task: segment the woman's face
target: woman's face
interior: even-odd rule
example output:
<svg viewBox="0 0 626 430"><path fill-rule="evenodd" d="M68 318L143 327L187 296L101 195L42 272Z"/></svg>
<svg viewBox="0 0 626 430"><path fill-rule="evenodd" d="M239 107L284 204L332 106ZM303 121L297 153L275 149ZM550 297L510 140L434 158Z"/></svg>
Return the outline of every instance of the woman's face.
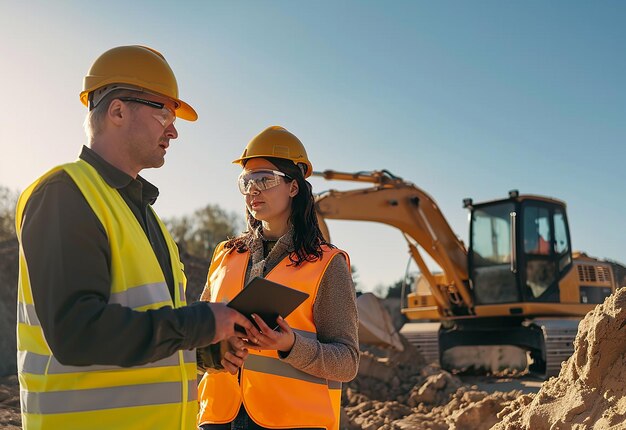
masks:
<svg viewBox="0 0 626 430"><path fill-rule="evenodd" d="M263 158L254 158L247 161L240 177L247 186L245 200L247 208L254 218L276 229L287 225L291 211L292 198L298 193L298 185L296 180L270 172L279 170L274 164ZM255 185L262 181L270 186L263 190L263 185Z"/></svg>

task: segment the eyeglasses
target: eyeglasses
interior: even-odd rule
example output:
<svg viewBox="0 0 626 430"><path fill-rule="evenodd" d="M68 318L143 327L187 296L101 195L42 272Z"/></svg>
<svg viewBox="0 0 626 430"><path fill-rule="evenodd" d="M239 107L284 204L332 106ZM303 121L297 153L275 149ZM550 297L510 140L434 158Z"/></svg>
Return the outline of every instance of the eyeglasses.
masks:
<svg viewBox="0 0 626 430"><path fill-rule="evenodd" d="M134 102L146 105L156 109L159 109L160 111L152 116L165 128L174 123L176 119L176 114L168 107L163 103L158 102L134 97L118 97L119 100L127 102Z"/></svg>
<svg viewBox="0 0 626 430"><path fill-rule="evenodd" d="M251 188L253 187L259 191L264 191L270 189L279 185L281 176L291 181L291 178L282 172L268 169L262 169L264 170L245 171L238 177L238 186L241 193L245 195L250 194Z"/></svg>

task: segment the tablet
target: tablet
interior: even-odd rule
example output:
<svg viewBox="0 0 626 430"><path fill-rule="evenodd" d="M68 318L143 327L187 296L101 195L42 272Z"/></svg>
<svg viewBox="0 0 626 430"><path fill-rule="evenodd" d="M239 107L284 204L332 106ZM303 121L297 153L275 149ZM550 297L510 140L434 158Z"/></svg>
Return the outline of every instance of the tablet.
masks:
<svg viewBox="0 0 626 430"><path fill-rule="evenodd" d="M248 283L246 287L233 298L227 305L241 313L252 321L251 314L255 313L260 316L269 327L275 330L278 326L276 320L279 315L285 318L305 300L309 297L309 294L260 277L255 277ZM236 328L241 331L241 327Z"/></svg>

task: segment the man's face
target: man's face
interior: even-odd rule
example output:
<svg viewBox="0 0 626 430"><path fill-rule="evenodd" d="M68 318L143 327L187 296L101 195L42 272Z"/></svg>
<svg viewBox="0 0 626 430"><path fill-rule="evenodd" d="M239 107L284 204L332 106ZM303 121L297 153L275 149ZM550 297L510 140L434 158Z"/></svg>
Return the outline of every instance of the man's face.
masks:
<svg viewBox="0 0 626 430"><path fill-rule="evenodd" d="M159 168L165 163L164 159L170 140L178 138L178 133L175 127L175 102L165 97L147 93L143 93L140 97L123 97L119 98L125 103L133 103L137 106L132 109L126 142L126 149L131 162L138 172L146 168Z"/></svg>

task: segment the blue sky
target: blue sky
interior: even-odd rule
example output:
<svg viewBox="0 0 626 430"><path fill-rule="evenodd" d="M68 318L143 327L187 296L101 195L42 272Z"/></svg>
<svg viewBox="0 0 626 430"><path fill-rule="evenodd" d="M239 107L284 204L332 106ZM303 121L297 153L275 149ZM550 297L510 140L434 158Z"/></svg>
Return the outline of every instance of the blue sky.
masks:
<svg viewBox="0 0 626 430"><path fill-rule="evenodd" d="M231 164L250 138L269 125L281 124L301 138L316 169L351 171L386 169L417 184L435 199L456 233L467 242L467 215L460 205L464 196L479 201L504 197L510 189L555 197L567 202L573 247L598 257L626 262L626 229L621 222L626 211L624 168L626 157L626 83L626 2L532 1L427 2L423 1L259 1L131 2L37 1L19 2L0 0L0 75L5 97L0 109L0 184L21 190L48 167L75 158L85 140L82 127L85 111L78 98L84 74L97 56L114 45L146 44L162 52L177 75L181 97L196 108L200 117L196 123L177 121L180 137L169 150L164 168L143 172L162 192L156 207L162 216L182 215L211 202L241 214L244 206L234 184L239 168ZM337 221L330 224L333 241L350 253L363 289L390 284L403 276L408 257L402 236L390 227ZM316 191L347 186L312 179Z"/></svg>

